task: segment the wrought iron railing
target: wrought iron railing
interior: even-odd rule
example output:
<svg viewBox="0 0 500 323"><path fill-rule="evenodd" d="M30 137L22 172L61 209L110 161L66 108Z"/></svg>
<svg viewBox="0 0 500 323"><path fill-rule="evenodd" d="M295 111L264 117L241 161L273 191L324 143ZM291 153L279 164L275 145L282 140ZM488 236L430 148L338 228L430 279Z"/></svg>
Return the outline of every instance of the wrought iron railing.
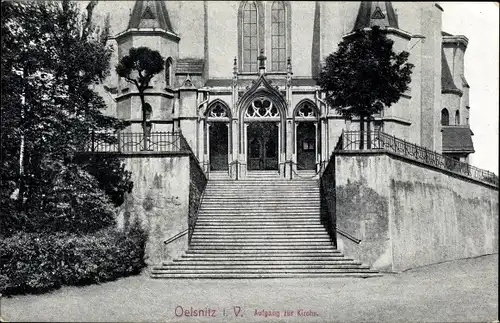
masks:
<svg viewBox="0 0 500 323"><path fill-rule="evenodd" d="M498 186L499 182L498 176L492 172L478 168L467 163L451 158L417 145L398 138L380 131L363 132L357 131L343 131L335 148L335 151L348 151L371 150L383 150L398 154L410 159L432 166L459 174Z"/></svg>
<svg viewBox="0 0 500 323"><path fill-rule="evenodd" d="M114 152L118 153L141 152L147 151L158 152L191 152L190 148L183 135L179 132L153 132L144 137L143 133L120 132L112 133L96 133L92 132L90 139L85 146L85 151L90 152Z"/></svg>

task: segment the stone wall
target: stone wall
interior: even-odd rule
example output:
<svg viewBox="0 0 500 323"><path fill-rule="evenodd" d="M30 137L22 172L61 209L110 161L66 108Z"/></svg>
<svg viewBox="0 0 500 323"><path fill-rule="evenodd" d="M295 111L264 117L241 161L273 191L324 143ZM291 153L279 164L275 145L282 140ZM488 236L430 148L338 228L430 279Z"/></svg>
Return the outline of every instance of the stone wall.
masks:
<svg viewBox="0 0 500 323"><path fill-rule="evenodd" d="M189 154L178 155L154 154L149 155L143 154L139 154L132 156L126 156L126 169L132 172L133 189L131 194L127 194L124 204L119 208L118 223L120 227L126 226L133 221L137 220L148 233L148 239L146 245L146 264L152 265L178 258L188 247L188 234L183 236L166 246L164 244L165 240L187 230L189 226L189 216L193 217L193 213L204 189L204 175ZM193 207L189 208L192 201Z"/></svg>
<svg viewBox="0 0 500 323"><path fill-rule="evenodd" d="M337 228L361 240L359 244L338 234L338 247L351 257L356 258L382 271L400 271L419 266L445 261L494 253L498 253L498 188L476 181L387 153L363 153L349 154L335 155L335 211Z"/></svg>

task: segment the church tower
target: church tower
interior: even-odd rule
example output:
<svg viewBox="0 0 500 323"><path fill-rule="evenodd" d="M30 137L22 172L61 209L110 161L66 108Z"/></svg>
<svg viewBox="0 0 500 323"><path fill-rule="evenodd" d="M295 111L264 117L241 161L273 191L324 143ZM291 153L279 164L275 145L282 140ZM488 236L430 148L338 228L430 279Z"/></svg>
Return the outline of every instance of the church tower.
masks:
<svg viewBox="0 0 500 323"><path fill-rule="evenodd" d="M376 25L382 30L384 30L388 38L394 42L393 49L397 53L408 50L408 45L412 37L410 33L399 29L398 19L391 2L385 1L362 1L359 7L355 23L352 32L359 30L369 29ZM382 130L387 133L408 139L411 124L409 120L409 114L411 95L408 90L408 93L404 93L398 102L389 108L385 108L380 114L373 116L374 120L373 129Z"/></svg>
<svg viewBox="0 0 500 323"><path fill-rule="evenodd" d="M175 92L173 88L175 63L179 55L179 44L180 38L174 30L164 1L148 1L136 1L131 14L127 29L115 37L118 48L118 60L127 55L130 49L144 46L157 51L165 58L165 63L164 71L151 80L150 87L146 92L146 102L152 107L148 117L152 125L152 131L173 131L172 122L174 111ZM130 131L135 132L142 132L141 123L141 106L137 89L133 85L120 78L119 83L117 100L117 116L132 123Z"/></svg>

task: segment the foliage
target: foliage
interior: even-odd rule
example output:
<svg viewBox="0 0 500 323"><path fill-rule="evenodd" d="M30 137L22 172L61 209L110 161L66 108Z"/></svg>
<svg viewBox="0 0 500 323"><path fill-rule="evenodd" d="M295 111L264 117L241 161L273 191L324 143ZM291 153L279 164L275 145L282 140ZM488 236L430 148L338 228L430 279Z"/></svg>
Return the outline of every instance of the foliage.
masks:
<svg viewBox="0 0 500 323"><path fill-rule="evenodd" d="M125 78L127 82L134 84L140 92L147 89L152 78L163 70L164 66L164 59L158 51L150 49L146 47L139 47L137 48L131 48L128 55L124 56L116 67L116 71L118 75Z"/></svg>
<svg viewBox="0 0 500 323"><path fill-rule="evenodd" d="M75 3L66 1L59 2L2 2L2 55L1 59L3 99L1 107L2 119L1 145L2 149L0 199L0 234L9 235L19 230L32 231L52 231L91 232L113 223L110 197L117 205L131 185L128 175L117 158L92 166L75 158L92 131L108 132L125 127L123 123L112 117L105 116L103 112L106 108L105 102L92 88L109 73L109 60L112 52L106 45L107 27L100 29L92 23L92 9L82 15ZM108 172L113 176L101 176Z"/></svg>
<svg viewBox="0 0 500 323"><path fill-rule="evenodd" d="M413 64L407 62L409 52L394 53L393 48L393 41L387 38L384 32L377 26L373 26L371 30L360 30L342 40L336 52L331 54L327 58L320 74L319 83L323 91L327 93L326 102L345 117L357 116L362 117L368 117L397 102L402 94L407 90L410 83Z"/></svg>
<svg viewBox="0 0 500 323"><path fill-rule="evenodd" d="M21 232L0 241L0 292L6 295L28 293L39 293L48 291L64 285L81 285L109 281L117 278L140 273L141 269L145 267L144 258L145 233L137 223L125 232L114 229L103 229L92 234L84 235L79 235L63 232L51 234L29 233Z"/></svg>
<svg viewBox="0 0 500 323"><path fill-rule="evenodd" d="M136 86L141 101L143 137L143 142L147 142L147 119L148 107L150 107L145 100L145 90L150 86L150 82L154 76L160 73L164 68L164 64L165 60L158 51L150 49L146 47L140 47L136 48L131 48L128 55L122 57L119 63L116 67L116 71L119 76L125 78L126 81Z"/></svg>

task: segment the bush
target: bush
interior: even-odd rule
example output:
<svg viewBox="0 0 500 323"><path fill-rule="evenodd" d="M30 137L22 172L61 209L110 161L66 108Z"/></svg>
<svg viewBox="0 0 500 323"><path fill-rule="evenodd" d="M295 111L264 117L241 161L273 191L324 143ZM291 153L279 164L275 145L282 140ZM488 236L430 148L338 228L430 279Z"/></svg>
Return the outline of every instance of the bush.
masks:
<svg viewBox="0 0 500 323"><path fill-rule="evenodd" d="M83 235L62 232L49 234L21 232L5 239L0 240L0 292L6 295L29 293L40 293L58 288L63 285L81 285L105 282L121 277L138 274L145 265L144 261L145 233L137 224L125 232L114 229L104 229L93 234Z"/></svg>

